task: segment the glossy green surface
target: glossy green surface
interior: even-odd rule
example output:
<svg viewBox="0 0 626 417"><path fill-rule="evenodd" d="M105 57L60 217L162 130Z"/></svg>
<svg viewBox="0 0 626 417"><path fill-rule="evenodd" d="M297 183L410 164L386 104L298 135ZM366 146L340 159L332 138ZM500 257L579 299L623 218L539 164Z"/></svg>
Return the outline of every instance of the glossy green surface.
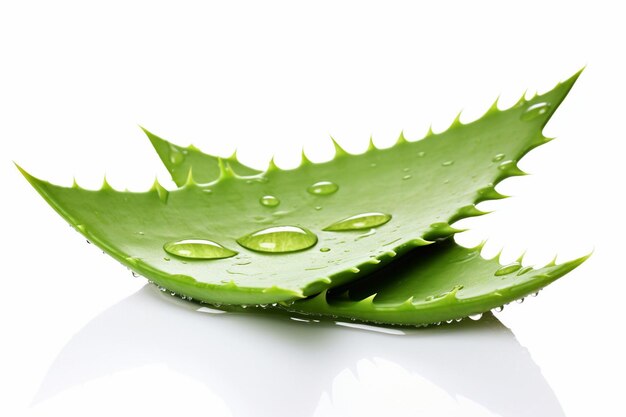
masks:
<svg viewBox="0 0 626 417"><path fill-rule="evenodd" d="M129 267L169 290L207 302L225 304L262 304L296 299L316 294L328 288L354 281L381 267L396 255L447 237L455 231L448 224L461 218L482 214L473 205L478 202L503 197L494 190L495 184L507 177L523 174L515 163L529 150L547 141L540 131L577 79L577 74L547 93L527 101L523 99L510 109L501 112L495 105L480 119L467 125L455 121L448 131L436 135L432 134L417 142L408 142L402 137L393 148L380 150L372 147L363 155L349 155L338 147L336 157L328 163L313 164L305 160L296 170L283 171L271 164L266 172L257 174L232 158L217 160L192 148L178 147L147 133L180 188L169 192L158 184L146 193L117 192L106 184L98 191L59 187L23 173L40 194L67 220L92 242ZM265 253L244 248L236 242L258 230L272 227L298 227L311 231L317 238L315 246L295 252ZM167 259L164 243L187 239L206 239L238 252L238 256L222 259ZM391 220L370 232L361 230L341 232L324 230L328 225L359 214L372 212L390 214ZM334 183L338 189L330 193L311 193L310 186L321 182ZM273 207L261 204L260 200L269 194L281 202Z"/></svg>

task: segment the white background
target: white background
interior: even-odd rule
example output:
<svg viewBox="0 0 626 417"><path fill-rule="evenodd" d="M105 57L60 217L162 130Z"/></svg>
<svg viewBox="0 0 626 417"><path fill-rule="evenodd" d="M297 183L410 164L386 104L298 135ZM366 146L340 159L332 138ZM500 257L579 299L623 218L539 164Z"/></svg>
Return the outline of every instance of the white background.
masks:
<svg viewBox="0 0 626 417"><path fill-rule="evenodd" d="M624 357L624 170L624 42L626 31L619 2L431 2L427 5L395 1L263 2L9 1L0 2L0 120L2 199L0 341L0 414L9 416L181 414L220 416L344 416L391 415L624 416ZM113 187L146 190L156 175L165 183L168 177L137 124L181 145L193 143L209 153L227 156L237 148L241 161L261 169L274 152L281 167L296 167L301 147L317 162L331 158L330 134L351 152L363 152L370 134L379 147L391 146L402 129L411 141L421 138L432 121L435 132L444 130L461 108L463 122L479 117L499 94L501 108L513 104L524 92L545 91L587 64L585 71L544 132L558 139L532 152L520 164L531 176L509 180L498 187L513 198L484 205L497 213L463 223L472 230L457 237L463 245L489 238L484 254L493 255L504 246L503 262L528 249L527 262L546 262L557 252L561 261L596 250L589 262L522 305L511 305L493 321L397 335L326 325L245 316L206 314L164 298L72 231L19 175L11 160L35 175L68 186L75 175L80 186L97 188L105 173Z"/></svg>

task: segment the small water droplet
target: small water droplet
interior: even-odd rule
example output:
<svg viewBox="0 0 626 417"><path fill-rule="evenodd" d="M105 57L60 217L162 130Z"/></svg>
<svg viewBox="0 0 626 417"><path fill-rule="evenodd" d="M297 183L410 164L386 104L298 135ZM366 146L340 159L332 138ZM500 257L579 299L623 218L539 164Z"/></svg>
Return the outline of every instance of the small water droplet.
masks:
<svg viewBox="0 0 626 417"><path fill-rule="evenodd" d="M462 318L458 318L454 320L457 322L461 322L462 320Z"/></svg>
<svg viewBox="0 0 626 417"><path fill-rule="evenodd" d="M261 205L268 207L275 207L279 205L280 204L280 200L276 197L271 195L267 195L262 197L261 197L260 201Z"/></svg>
<svg viewBox="0 0 626 417"><path fill-rule="evenodd" d="M494 312L498 313L503 311L504 307L505 306L501 306L497 307L491 310Z"/></svg>
<svg viewBox="0 0 626 417"><path fill-rule="evenodd" d="M169 262L171 259L168 257L164 257L163 260Z"/></svg>
<svg viewBox="0 0 626 417"><path fill-rule="evenodd" d="M242 246L253 251L276 253L285 253L298 251L310 248L317 243L317 236L307 229L295 226L276 226L257 231L242 237L236 241Z"/></svg>
<svg viewBox="0 0 626 417"><path fill-rule="evenodd" d="M164 287L159 287L159 289L161 292L165 292L168 290Z"/></svg>
<svg viewBox="0 0 626 417"><path fill-rule="evenodd" d="M412 175L406 175L401 179L406 180L411 179L412 177Z"/></svg>
<svg viewBox="0 0 626 417"><path fill-rule="evenodd" d="M536 292L532 294L531 293L531 297L537 297L539 294L538 290L537 292Z"/></svg>
<svg viewBox="0 0 626 417"><path fill-rule="evenodd" d="M213 191L210 189L203 189L202 191L207 194L211 194Z"/></svg>
<svg viewBox="0 0 626 417"><path fill-rule="evenodd" d="M403 172L409 172L410 170L410 168L406 167L407 168L403 168Z"/></svg>
<svg viewBox="0 0 626 417"><path fill-rule="evenodd" d="M171 163L175 165L181 164L184 160L185 159L185 155L176 147L172 145L170 147L169 158Z"/></svg>
<svg viewBox="0 0 626 417"><path fill-rule="evenodd" d="M141 277L140 276L140 275L134 271L131 271L132 276L135 278Z"/></svg>
<svg viewBox="0 0 626 417"><path fill-rule="evenodd" d="M446 320L446 323L450 324L454 322L454 319L450 319Z"/></svg>
<svg viewBox="0 0 626 417"><path fill-rule="evenodd" d="M356 237L355 241L358 240L374 235L376 232L376 230L374 229L370 229L368 232L363 234Z"/></svg>
<svg viewBox="0 0 626 417"><path fill-rule="evenodd" d="M524 121L530 121L540 116L545 114L549 111L551 107L550 103L544 102L539 102L541 103L536 103L528 107L522 114L520 118Z"/></svg>
<svg viewBox="0 0 626 417"><path fill-rule="evenodd" d="M391 220L391 215L375 212L365 213L352 216L336 222L325 228L322 230L329 231L350 231L374 228L383 225Z"/></svg>
<svg viewBox="0 0 626 417"><path fill-rule="evenodd" d="M521 268L521 264L517 262L501 267L493 274L496 276L502 276L510 274L517 271Z"/></svg>
<svg viewBox="0 0 626 417"><path fill-rule="evenodd" d="M175 296L177 294L174 292L170 292L171 297L172 296Z"/></svg>
<svg viewBox="0 0 626 417"><path fill-rule="evenodd" d="M419 157L421 157L425 156L426 153L423 151L421 151L417 153L418 158Z"/></svg>
<svg viewBox="0 0 626 417"><path fill-rule="evenodd" d="M331 249L327 247L322 247L321 249L320 247L320 252L329 252Z"/></svg>
<svg viewBox="0 0 626 417"><path fill-rule="evenodd" d="M322 207L321 206L317 206L316 205L315 210L320 211L318 210L322 210Z"/></svg>
<svg viewBox="0 0 626 417"><path fill-rule="evenodd" d="M169 242L164 245L164 250L173 255L185 258L198 259L220 259L232 257L238 253L210 240L196 239L188 239Z"/></svg>
<svg viewBox="0 0 626 417"><path fill-rule="evenodd" d="M306 189L310 194L317 195L329 195L334 193L339 189L338 185L330 181L318 181Z"/></svg>
<svg viewBox="0 0 626 417"><path fill-rule="evenodd" d="M475 251L471 251L464 254L460 257L451 262L453 263L464 263L469 261L475 258L479 255L480 250L473 250Z"/></svg>
<svg viewBox="0 0 626 417"><path fill-rule="evenodd" d="M454 161L452 160L447 160L449 161L444 161L442 164L442 166L446 167L450 166L454 164Z"/></svg>
<svg viewBox="0 0 626 417"><path fill-rule="evenodd" d="M521 304L523 303L525 299L523 297L517 300L516 299L516 303Z"/></svg>
<svg viewBox="0 0 626 417"><path fill-rule="evenodd" d="M498 169L502 171L506 171L510 169L515 167L516 161L510 160L503 162L498 166Z"/></svg>
<svg viewBox="0 0 626 417"><path fill-rule="evenodd" d="M481 319L483 315L482 313L478 313L478 314L469 315L468 317L472 320L476 321Z"/></svg>
<svg viewBox="0 0 626 417"><path fill-rule="evenodd" d="M504 159L505 155L506 154L501 153L496 155L492 158L492 162L498 162Z"/></svg>
<svg viewBox="0 0 626 417"><path fill-rule="evenodd" d="M534 269L532 266L527 266L520 269L517 274L519 276L531 271Z"/></svg>

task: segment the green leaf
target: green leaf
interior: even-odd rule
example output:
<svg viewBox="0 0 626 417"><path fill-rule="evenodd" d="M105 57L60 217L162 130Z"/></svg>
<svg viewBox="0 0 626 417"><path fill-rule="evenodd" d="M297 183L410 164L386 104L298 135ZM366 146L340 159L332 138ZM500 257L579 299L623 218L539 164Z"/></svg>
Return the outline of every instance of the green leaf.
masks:
<svg viewBox="0 0 626 417"><path fill-rule="evenodd" d="M67 220L92 242L129 267L169 290L207 302L229 304L261 304L302 298L365 276L399 254L449 236L456 231L449 224L461 218L482 214L473 206L478 202L502 197L493 186L507 177L523 174L515 163L529 150L547 141L540 131L575 82L577 74L547 93L528 100L522 99L510 109L501 112L495 105L480 119L465 125L456 120L446 132L428 135L418 142L408 142L401 136L397 144L388 150L371 147L364 155L350 155L337 146L337 153L332 162L313 164L306 160L296 170L284 171L271 164L265 173L242 177L243 166L233 160L219 160L218 171L201 160L208 157L191 148L179 148L173 158L155 135L150 136L178 183L185 174L187 178L181 189L169 192L158 184L146 193L118 192L106 184L98 191L59 187L23 173L40 194ZM219 259L203 260L171 255L163 247L178 240L206 239L221 245ZM391 216L390 220L368 232L327 230L337 222L367 213L375 213L375 217ZM281 201L278 205L260 204L265 195ZM338 186L337 191L326 193L320 182ZM296 226L312 233L315 240L294 231ZM280 254L264 251L271 247L289 251ZM207 169L198 173L207 177L196 178L196 166ZM203 253L217 250L204 246ZM272 227L271 233L256 232ZM239 253L227 258L230 251Z"/></svg>
<svg viewBox="0 0 626 417"><path fill-rule="evenodd" d="M452 238L426 247L417 249L362 279L337 288L325 291L309 299L283 303L279 307L289 312L309 314L387 324L420 325L437 324L483 313L535 293L572 270L586 260L589 255L558 265L553 262L541 268L535 269L521 265L522 258L503 267L496 258L489 260L480 257L481 244L474 248L465 248L455 244Z"/></svg>

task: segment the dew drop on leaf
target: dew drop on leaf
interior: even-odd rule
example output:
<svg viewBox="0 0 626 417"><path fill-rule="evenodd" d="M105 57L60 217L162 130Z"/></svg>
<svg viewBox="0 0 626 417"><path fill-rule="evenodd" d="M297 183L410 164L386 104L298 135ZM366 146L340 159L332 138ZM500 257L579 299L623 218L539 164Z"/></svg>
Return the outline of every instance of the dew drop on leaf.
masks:
<svg viewBox="0 0 626 417"><path fill-rule="evenodd" d="M481 319L483 315L482 313L478 313L478 314L471 315L468 317L472 320L476 321Z"/></svg>
<svg viewBox="0 0 626 417"><path fill-rule="evenodd" d="M262 197L261 197L260 201L261 205L268 207L275 207L279 205L280 204L280 200L276 197L271 195L267 195Z"/></svg>
<svg viewBox="0 0 626 417"><path fill-rule="evenodd" d="M551 107L550 103L545 102L541 102L532 105L527 108L521 116L521 120L526 121L530 121L540 116L545 114L549 111Z"/></svg>
<svg viewBox="0 0 626 417"><path fill-rule="evenodd" d="M326 231L350 231L368 229L380 226L390 221L391 219L391 215L375 212L365 213L359 214L340 220L323 229Z"/></svg>
<svg viewBox="0 0 626 417"><path fill-rule="evenodd" d="M194 259L220 259L232 257L238 253L210 240L194 239L186 239L166 243L163 248L166 252L179 257Z"/></svg>
<svg viewBox="0 0 626 417"><path fill-rule="evenodd" d="M183 153L180 150L173 146L170 146L169 155L170 162L175 165L181 164L184 161L185 157Z"/></svg>
<svg viewBox="0 0 626 417"><path fill-rule="evenodd" d="M273 253L285 253L298 251L310 248L317 243L317 236L307 229L295 226L274 226L251 233L240 238L236 241L243 247L255 251Z"/></svg>
<svg viewBox="0 0 626 417"><path fill-rule="evenodd" d="M505 266L503 266L497 270L494 274L496 276L502 276L510 274L517 271L521 268L521 264L520 264L516 262Z"/></svg>
<svg viewBox="0 0 626 417"><path fill-rule="evenodd" d="M445 160L442 164L442 166L446 167L450 166L454 164L454 161L450 160L446 161Z"/></svg>
<svg viewBox="0 0 626 417"><path fill-rule="evenodd" d="M329 252L330 250L330 248L326 247L322 247L321 249L320 247L320 252Z"/></svg>
<svg viewBox="0 0 626 417"><path fill-rule="evenodd" d="M492 162L498 162L504 159L505 155L506 154L500 153L499 153L492 158Z"/></svg>
<svg viewBox="0 0 626 417"><path fill-rule="evenodd" d="M310 186L307 190L310 194L317 195L329 195L334 193L339 189L338 185L330 181L319 181Z"/></svg>

